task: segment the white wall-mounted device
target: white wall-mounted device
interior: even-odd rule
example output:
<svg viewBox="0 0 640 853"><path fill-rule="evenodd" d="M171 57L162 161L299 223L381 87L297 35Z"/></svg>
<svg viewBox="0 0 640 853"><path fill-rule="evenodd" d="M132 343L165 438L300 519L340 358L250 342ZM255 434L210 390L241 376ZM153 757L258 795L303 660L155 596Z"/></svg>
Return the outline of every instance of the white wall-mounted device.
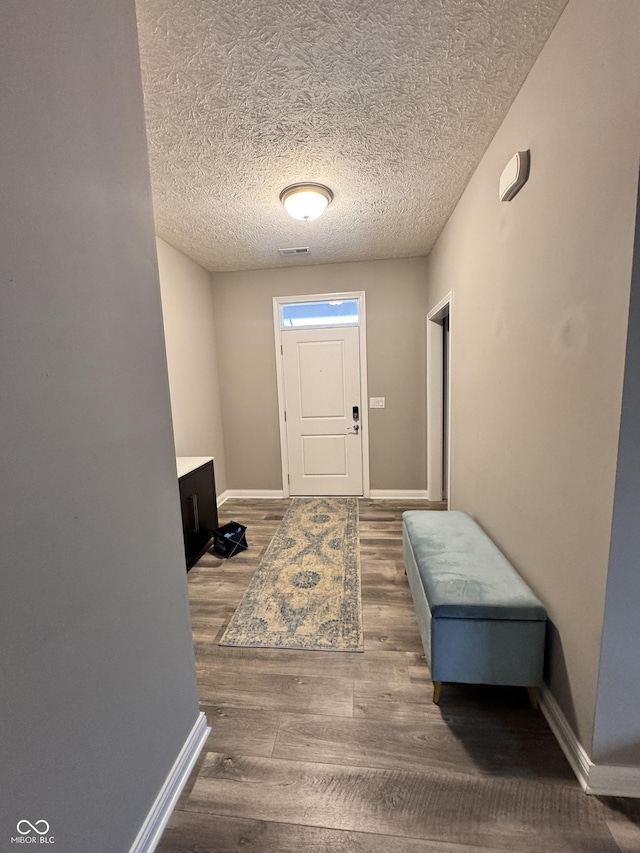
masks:
<svg viewBox="0 0 640 853"><path fill-rule="evenodd" d="M526 182L529 176L530 158L530 150L517 152L505 168L500 179L500 201L511 201L513 198Z"/></svg>

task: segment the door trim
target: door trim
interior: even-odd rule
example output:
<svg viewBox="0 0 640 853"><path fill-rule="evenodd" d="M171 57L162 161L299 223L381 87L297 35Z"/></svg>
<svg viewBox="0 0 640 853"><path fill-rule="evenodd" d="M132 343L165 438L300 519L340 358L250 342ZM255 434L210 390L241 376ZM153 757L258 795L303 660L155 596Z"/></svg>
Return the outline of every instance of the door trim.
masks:
<svg viewBox="0 0 640 853"><path fill-rule="evenodd" d="M360 410L363 489L363 497L370 497L369 433L366 328L366 308L364 291L312 294L281 297L273 297L274 335L280 440L283 494L286 499L290 496L287 436L285 414L283 358L282 353L282 341L280 325L280 308L281 304L321 301L340 299L357 299L359 304L360 396L361 401Z"/></svg>
<svg viewBox="0 0 640 853"><path fill-rule="evenodd" d="M450 327L452 329L453 293L450 292L428 313L426 323L427 346L426 350L427 362L426 367L427 389L427 494L430 501L450 500L451 482L452 431L451 408L452 367L451 360L451 344L449 349L448 384L448 448L447 495L443 491L443 390L443 318L449 315Z"/></svg>

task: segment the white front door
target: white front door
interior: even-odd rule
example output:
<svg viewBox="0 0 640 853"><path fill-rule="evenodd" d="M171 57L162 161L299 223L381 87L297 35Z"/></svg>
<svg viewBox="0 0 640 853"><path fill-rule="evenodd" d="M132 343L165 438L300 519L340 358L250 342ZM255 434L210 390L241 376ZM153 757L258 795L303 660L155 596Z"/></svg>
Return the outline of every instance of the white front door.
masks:
<svg viewBox="0 0 640 853"><path fill-rule="evenodd" d="M359 327L352 326L317 329L288 329L281 332L289 483L290 495L363 495L363 462L361 432L360 367Z"/></svg>

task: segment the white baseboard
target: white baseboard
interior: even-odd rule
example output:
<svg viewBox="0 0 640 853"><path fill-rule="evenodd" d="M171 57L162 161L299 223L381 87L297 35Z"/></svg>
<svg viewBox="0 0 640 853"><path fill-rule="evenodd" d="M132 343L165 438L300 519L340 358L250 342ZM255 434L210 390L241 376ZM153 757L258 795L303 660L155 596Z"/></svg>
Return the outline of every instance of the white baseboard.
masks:
<svg viewBox="0 0 640 853"><path fill-rule="evenodd" d="M129 853L153 853L159 841L182 790L186 783L210 732L204 712L200 712L197 719L140 830L131 848Z"/></svg>
<svg viewBox="0 0 640 853"><path fill-rule="evenodd" d="M228 489L217 496L217 506L219 507L230 499L284 499L284 494L283 490L252 490L246 489L236 490ZM377 490L371 489L369 497L375 500L427 500L428 498L426 490Z"/></svg>
<svg viewBox="0 0 640 853"><path fill-rule="evenodd" d="M540 708L583 789L588 793L588 782L590 770L592 763L585 749L580 743L555 699L546 685L542 685L540 689Z"/></svg>
<svg viewBox="0 0 640 853"><path fill-rule="evenodd" d="M545 684L540 690L540 707L552 731L560 745L583 790L588 794L603 796L619 796L640 798L640 767L630 767L596 764L591 759L573 731L560 707Z"/></svg>
<svg viewBox="0 0 640 853"><path fill-rule="evenodd" d="M640 798L640 767L630 767L594 764L590 773L588 793L604 796L614 796Z"/></svg>
<svg viewBox="0 0 640 853"><path fill-rule="evenodd" d="M427 494L426 490L386 490L370 489L370 498L374 500L427 500Z"/></svg>
<svg viewBox="0 0 640 853"><path fill-rule="evenodd" d="M217 496L217 505L218 507L230 499L281 499L285 496L282 489L278 490L261 490L239 489L241 490L226 489L221 495Z"/></svg>

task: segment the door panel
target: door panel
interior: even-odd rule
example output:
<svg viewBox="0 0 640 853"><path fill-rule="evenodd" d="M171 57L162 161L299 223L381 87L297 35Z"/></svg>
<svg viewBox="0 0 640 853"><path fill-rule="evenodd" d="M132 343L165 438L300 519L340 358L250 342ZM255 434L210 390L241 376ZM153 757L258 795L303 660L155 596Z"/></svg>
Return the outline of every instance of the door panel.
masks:
<svg viewBox="0 0 640 853"><path fill-rule="evenodd" d="M302 435L302 467L304 476L347 476L347 459L346 436L336 435Z"/></svg>
<svg viewBox="0 0 640 853"><path fill-rule="evenodd" d="M344 362L345 360L344 341L320 341L316 342L298 342L298 357L301 418L345 417L345 408Z"/></svg>
<svg viewBox="0 0 640 853"><path fill-rule="evenodd" d="M338 327L323 329L294 329L282 331L283 369L290 493L294 495L362 495L362 446L360 433L353 418L353 406L360 406L360 360L358 327Z"/></svg>

